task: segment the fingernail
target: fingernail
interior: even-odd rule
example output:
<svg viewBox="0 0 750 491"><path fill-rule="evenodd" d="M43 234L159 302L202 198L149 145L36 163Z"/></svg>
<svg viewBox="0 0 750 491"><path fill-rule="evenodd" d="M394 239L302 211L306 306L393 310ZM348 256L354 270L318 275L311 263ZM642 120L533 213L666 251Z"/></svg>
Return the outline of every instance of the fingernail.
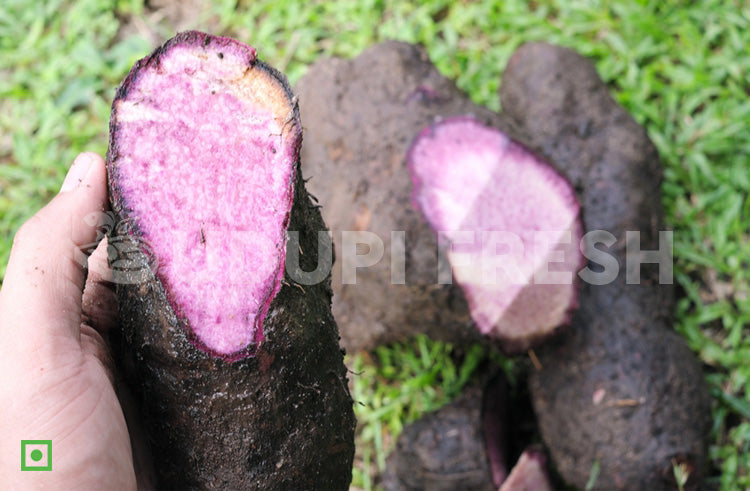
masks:
<svg viewBox="0 0 750 491"><path fill-rule="evenodd" d="M67 192L76 189L84 179L95 159L89 153L82 153L77 156L67 174L61 187L60 192Z"/></svg>

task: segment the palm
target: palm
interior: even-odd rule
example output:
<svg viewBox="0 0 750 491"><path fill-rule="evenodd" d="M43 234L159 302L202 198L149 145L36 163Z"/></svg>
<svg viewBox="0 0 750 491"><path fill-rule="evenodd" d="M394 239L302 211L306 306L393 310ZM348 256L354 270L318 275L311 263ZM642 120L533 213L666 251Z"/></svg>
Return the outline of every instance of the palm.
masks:
<svg viewBox="0 0 750 491"><path fill-rule="evenodd" d="M16 235L0 297L0 483L4 489L52 488L57 489L136 489L136 483L131 438L115 384L105 339L115 322L116 303L107 266L105 240L88 259L88 275L84 271L85 257L81 252L81 244L90 244L97 239L97 230L84 219L106 209L106 172L103 160L94 154L81 154L66 178L62 192L23 226ZM47 440L51 442L51 472L30 472L22 470L22 440Z"/></svg>
<svg viewBox="0 0 750 491"><path fill-rule="evenodd" d="M13 427L3 429L2 433L16 435L2 443L19 445L23 439L43 439L52 441L52 472L35 478L74 483L81 488L98 488L103 484L114 489L131 489L135 487L133 463L127 426L107 368L101 361L102 339L89 326L82 328L80 345L66 338L58 340L53 348L2 367L5 385L0 390L2 404L10 413L4 421L14 421ZM7 449L6 455L18 455L17 449Z"/></svg>

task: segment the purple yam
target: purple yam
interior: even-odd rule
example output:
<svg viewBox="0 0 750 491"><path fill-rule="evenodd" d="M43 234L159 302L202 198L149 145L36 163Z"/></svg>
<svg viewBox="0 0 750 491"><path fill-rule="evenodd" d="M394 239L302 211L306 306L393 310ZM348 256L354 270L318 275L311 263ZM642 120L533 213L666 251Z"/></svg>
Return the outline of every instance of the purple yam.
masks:
<svg viewBox="0 0 750 491"><path fill-rule="evenodd" d="M316 122L306 126L302 152L303 168L309 180L308 189L325 205L321 212L332 231L336 250L345 254L344 233L361 234L376 244L382 240L383 259L369 266L356 268L356 283L343 279L347 258L336 262L333 269L333 307L344 345L350 351L370 349L378 345L398 341L420 334L462 345L480 341L481 337L470 317L466 300L458 285L438 284L438 248L436 236L419 212L410 205L411 180L406 164L406 155L410 145L419 132L438 118L471 114L483 122L505 128L497 114L477 105L434 67L423 48L406 43L390 41L370 47L353 60L321 59L312 66L297 85L301 110L307 120Z"/></svg>
<svg viewBox="0 0 750 491"><path fill-rule="evenodd" d="M107 158L111 204L119 225L110 232L110 258L115 269L122 330L115 342L115 356L139 401L151 443L160 488L286 489L346 489L350 483L353 454L354 416L336 327L331 312L330 276L312 285L295 282L301 271L314 271L319 262L332 261L330 248L318 251L318 233L326 230L319 212L307 194L299 169L301 130L296 101L283 75L257 59L254 49L237 41L196 32L183 32L137 63L116 93L110 123L110 144ZM285 267L287 248L293 249L301 264Z"/></svg>
<svg viewBox="0 0 750 491"><path fill-rule="evenodd" d="M579 488L585 487L595 466L600 467L594 489L677 489L672 466L683 463L691 474L684 489L703 489L710 422L710 400L698 360L671 326L675 298L671 281L660 281L662 267L638 264L642 256L627 250L656 251L670 247L660 232L666 230L660 192L662 172L657 151L644 130L611 96L591 62L569 49L542 43L530 43L519 48L507 64L500 93L503 108L528 138L525 143L549 159L574 186L580 196L584 226L590 231L600 230L613 235L614 241L594 244L598 251L588 247L588 274L597 280L583 283L570 328L557 341L537 351L541 368L531 373L530 389L541 432L555 467L565 481ZM640 243L627 243L627 231L640 232ZM639 281L628 280L626 271L641 268ZM605 265L617 276L604 282ZM671 258L663 257L664 265L671 265Z"/></svg>
<svg viewBox="0 0 750 491"><path fill-rule="evenodd" d="M499 488L499 491L553 491L554 489L550 482L546 467L547 458L541 451L533 449L527 449L522 454L515 465L512 469L508 477Z"/></svg>
<svg viewBox="0 0 750 491"><path fill-rule="evenodd" d="M486 126L469 117L447 119L423 130L410 149L408 163L414 184L412 199L444 243L455 280L462 288L477 328L485 335L500 340L508 352L523 352L548 337L569 321L572 312L577 306L577 272L582 266L582 256L579 246L582 234L578 202L570 185L554 169L500 131Z"/></svg>

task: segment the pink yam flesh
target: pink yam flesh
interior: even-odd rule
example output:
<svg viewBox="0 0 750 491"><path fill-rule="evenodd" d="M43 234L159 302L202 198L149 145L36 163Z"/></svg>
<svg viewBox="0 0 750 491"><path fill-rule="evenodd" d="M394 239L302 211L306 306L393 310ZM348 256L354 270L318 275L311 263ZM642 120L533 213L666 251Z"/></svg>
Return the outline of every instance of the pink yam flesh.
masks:
<svg viewBox="0 0 750 491"><path fill-rule="evenodd" d="M533 450L525 450L513 468L510 474L499 489L499 491L553 491L546 469L546 457L540 452Z"/></svg>
<svg viewBox="0 0 750 491"><path fill-rule="evenodd" d="M472 317L482 333L501 340L508 351L523 351L568 322L572 311L577 305L576 274L583 264L580 243L583 231L579 216L579 204L569 183L550 166L498 130L487 127L469 117L448 119L423 130L413 144L409 153L409 166L414 185L412 198L445 247L455 281L460 284L469 304Z"/></svg>
<svg viewBox="0 0 750 491"><path fill-rule="evenodd" d="M221 355L231 355L263 340L262 324L270 303L280 288L284 268L286 229L289 218L299 142L292 109L285 86L276 73L256 62L255 50L237 41L198 34L155 54L135 67L123 87L125 95L116 102L112 113L117 125L117 142L115 188L134 225L157 259L156 274L164 286L171 306L203 348Z"/></svg>

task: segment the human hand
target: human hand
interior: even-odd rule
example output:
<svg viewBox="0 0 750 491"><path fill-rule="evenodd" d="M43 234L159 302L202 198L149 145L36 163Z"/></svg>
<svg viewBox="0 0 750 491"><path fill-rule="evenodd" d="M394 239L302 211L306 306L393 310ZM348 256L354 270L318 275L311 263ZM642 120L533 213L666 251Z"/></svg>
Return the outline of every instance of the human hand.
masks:
<svg viewBox="0 0 750 491"><path fill-rule="evenodd" d="M95 242L98 230L85 222L85 217L106 210L106 169L101 156L84 152L77 157L66 178L61 191L51 202L23 225L16 235L0 297L0 489L22 489L46 486L55 489L136 489L136 480L128 428L114 386L113 365L106 342L108 331L115 321L116 301L110 286L111 272L107 265L106 239L88 259L88 275L83 271L86 258L80 247ZM21 440L52 440L53 472L21 472Z"/></svg>

